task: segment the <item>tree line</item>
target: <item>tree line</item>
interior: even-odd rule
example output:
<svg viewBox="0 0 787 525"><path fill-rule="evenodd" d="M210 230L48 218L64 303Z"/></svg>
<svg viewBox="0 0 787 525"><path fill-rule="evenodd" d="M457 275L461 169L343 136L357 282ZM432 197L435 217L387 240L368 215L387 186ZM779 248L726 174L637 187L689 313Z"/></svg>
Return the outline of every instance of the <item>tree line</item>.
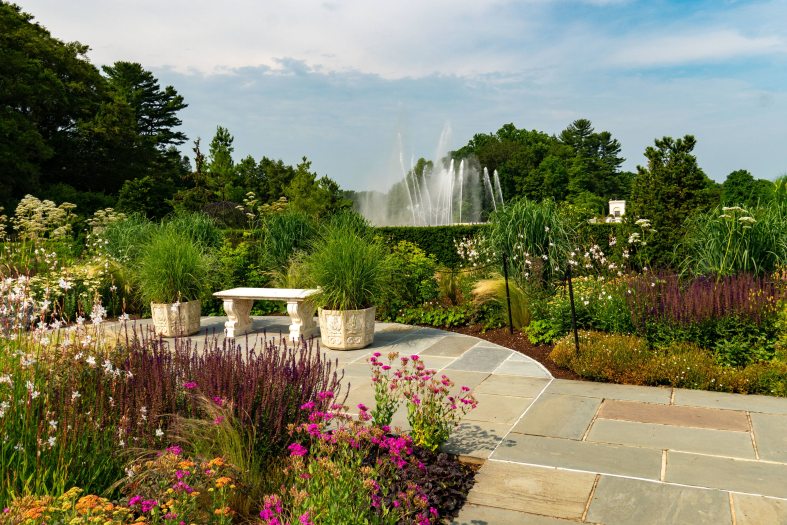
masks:
<svg viewBox="0 0 787 525"><path fill-rule="evenodd" d="M178 209L201 210L239 221L237 206L252 192L257 203L272 203L285 197L291 206L317 216L350 206L360 193L342 190L331 177L318 177L306 156L295 166L264 156L258 160L249 155L235 162L232 133L219 125L205 152L199 137L194 141L190 160L177 149L187 141L178 115L188 104L173 86L161 86L153 74L138 63L121 61L97 69L86 59L87 45L59 41L15 4L0 2L0 205L9 209L25 194L75 203L82 214L110 206L156 218ZM557 135L506 124L495 132L475 134L465 145L449 154L453 159L465 159L478 170L498 171L503 198L553 199L596 214L604 214L609 199L626 199L629 214L649 218L665 232L679 228L684 217L719 204L748 206L773 199L776 185L741 169L730 173L721 185L713 181L701 170L693 153L695 137L660 138L644 152L646 163L634 172L622 170L621 143L607 131L596 131L588 119L578 119ZM421 158L410 175L427 176L433 162Z"/></svg>

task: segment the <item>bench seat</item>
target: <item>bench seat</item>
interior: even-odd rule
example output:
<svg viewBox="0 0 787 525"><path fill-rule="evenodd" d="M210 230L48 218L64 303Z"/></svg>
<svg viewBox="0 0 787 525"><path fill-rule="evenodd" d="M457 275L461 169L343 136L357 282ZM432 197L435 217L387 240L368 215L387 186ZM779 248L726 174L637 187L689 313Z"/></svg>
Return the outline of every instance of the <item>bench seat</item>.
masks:
<svg viewBox="0 0 787 525"><path fill-rule="evenodd" d="M226 336L232 338L250 331L252 326L250 313L254 300L264 300L285 301L287 305L287 311L291 319L289 328L291 341L298 341L301 337L308 338L317 333L318 327L314 321L315 305L308 299L316 293L317 289L259 288L235 288L214 293L214 296L223 300L223 304L228 320L225 324L225 330Z"/></svg>

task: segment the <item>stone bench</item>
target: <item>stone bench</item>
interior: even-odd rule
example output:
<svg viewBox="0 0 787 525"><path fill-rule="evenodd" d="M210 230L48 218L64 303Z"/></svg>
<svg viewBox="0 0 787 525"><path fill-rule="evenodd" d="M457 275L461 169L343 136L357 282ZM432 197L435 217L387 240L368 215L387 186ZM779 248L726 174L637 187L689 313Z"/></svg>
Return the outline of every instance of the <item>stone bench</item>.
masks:
<svg viewBox="0 0 787 525"><path fill-rule="evenodd" d="M317 332L318 327L314 321L315 306L308 298L319 291L314 289L258 288L235 288L214 293L213 295L223 300L223 306L228 318L225 324L225 332L227 337L232 338L250 331L252 323L250 313L254 300L262 300L285 301L287 305L287 311L291 319L289 328L291 341L298 341L300 337L309 338Z"/></svg>

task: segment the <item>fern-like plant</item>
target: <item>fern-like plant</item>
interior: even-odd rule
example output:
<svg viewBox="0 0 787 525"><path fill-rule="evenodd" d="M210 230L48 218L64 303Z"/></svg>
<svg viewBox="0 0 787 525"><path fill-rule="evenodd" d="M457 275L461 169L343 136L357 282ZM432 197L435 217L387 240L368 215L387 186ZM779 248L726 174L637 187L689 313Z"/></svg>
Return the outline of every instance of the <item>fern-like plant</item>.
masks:
<svg viewBox="0 0 787 525"><path fill-rule="evenodd" d="M208 285L209 263L193 239L170 229L161 229L155 232L140 257L136 271L140 294L144 302L169 303L199 299L204 293Z"/></svg>

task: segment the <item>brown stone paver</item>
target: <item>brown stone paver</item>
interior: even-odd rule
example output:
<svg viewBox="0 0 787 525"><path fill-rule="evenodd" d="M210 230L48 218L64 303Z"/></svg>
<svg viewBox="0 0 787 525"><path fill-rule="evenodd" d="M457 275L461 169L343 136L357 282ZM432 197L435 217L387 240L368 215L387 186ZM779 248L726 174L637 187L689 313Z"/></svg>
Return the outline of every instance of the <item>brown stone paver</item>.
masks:
<svg viewBox="0 0 787 525"><path fill-rule="evenodd" d="M636 401L669 404L672 393L671 388L635 386L593 382L556 379L550 384L548 392L554 394L560 394L608 399Z"/></svg>
<svg viewBox="0 0 787 525"><path fill-rule="evenodd" d="M727 431L701 428L695 428L615 420L597 419L587 436L587 441L622 444L664 450L677 450L739 458L756 459L750 432Z"/></svg>
<svg viewBox="0 0 787 525"><path fill-rule="evenodd" d="M583 514L596 478L595 474L565 471L552 468L539 467L489 460L478 471L475 485L468 495L468 503L479 505L553 517L579 520Z"/></svg>
<svg viewBox="0 0 787 525"><path fill-rule="evenodd" d="M597 417L607 419L622 420L636 422L699 428L745 432L750 431L749 421L745 412L738 411L692 407L614 400L605 400L600 407Z"/></svg>
<svg viewBox="0 0 787 525"><path fill-rule="evenodd" d="M736 525L762 525L766 524L779 525L787 525L787 500L742 494L733 493L732 495L736 521Z"/></svg>
<svg viewBox="0 0 787 525"><path fill-rule="evenodd" d="M678 405L738 410L743 410L751 412L787 415L787 398L782 397L755 395L746 395L696 390L674 389L674 404Z"/></svg>

